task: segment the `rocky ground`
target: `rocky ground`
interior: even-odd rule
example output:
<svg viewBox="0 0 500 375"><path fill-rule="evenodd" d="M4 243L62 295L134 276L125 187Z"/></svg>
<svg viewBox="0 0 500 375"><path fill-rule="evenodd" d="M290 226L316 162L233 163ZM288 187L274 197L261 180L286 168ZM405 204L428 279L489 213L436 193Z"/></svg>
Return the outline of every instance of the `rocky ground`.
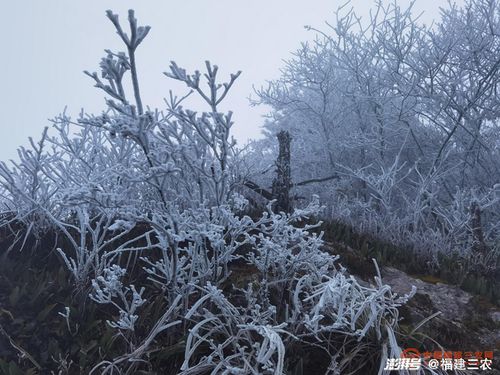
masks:
<svg viewBox="0 0 500 375"><path fill-rule="evenodd" d="M401 340L409 347L425 348L429 351L436 350L470 352L483 351L494 351L493 365L495 369L491 371L480 371L481 373L500 374L500 306L493 304L483 297L471 294L454 285L451 285L431 276L422 276L410 275L394 267L385 266L380 268L383 282L391 286L392 290L401 295L408 294L415 285L416 293L405 306L400 309L401 318L399 323L402 335L408 335ZM372 262L344 244L334 243L328 243L329 250L340 254L340 262L346 266L347 270L365 282L370 282L374 275L375 270Z"/></svg>

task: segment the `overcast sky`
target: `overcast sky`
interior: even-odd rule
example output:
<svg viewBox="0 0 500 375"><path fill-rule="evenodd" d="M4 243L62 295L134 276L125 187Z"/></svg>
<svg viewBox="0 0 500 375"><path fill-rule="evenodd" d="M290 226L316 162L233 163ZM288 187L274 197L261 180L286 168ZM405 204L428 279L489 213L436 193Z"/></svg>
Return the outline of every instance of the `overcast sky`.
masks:
<svg viewBox="0 0 500 375"><path fill-rule="evenodd" d="M325 20L332 19L333 11L345 1L337 0L186 0L182 1L162 0L133 1L127 0L16 0L2 3L3 19L0 25L2 40L0 111L2 115L0 139L0 160L16 157L16 147L27 142L27 136L37 139L44 126L49 125L48 118L53 118L67 106L67 112L76 116L83 107L87 112L99 113L104 107L103 94L95 89L89 77L83 75L82 70L96 71L104 49L124 50L111 24L105 16L106 8L119 13L122 21L126 20L128 8L134 8L140 25L148 24L153 28L137 53L143 101L153 107L161 107L170 88L180 94L185 93L183 88L163 75L172 59L189 70L202 69L206 59L218 65L224 77L238 70L243 71L226 102L225 109L233 110L235 123L233 135L241 142L258 136L266 108L251 108L247 98L253 91L252 86L260 87L268 80L278 77L284 59L299 46L300 41L311 39L314 35L304 29L304 24L322 28ZM416 0L415 13L424 11L423 22L428 23L439 16L439 7L447 5L445 0ZM367 16L369 7L375 3L370 0L355 0L351 3L359 14ZM405 7L409 0L398 2Z"/></svg>

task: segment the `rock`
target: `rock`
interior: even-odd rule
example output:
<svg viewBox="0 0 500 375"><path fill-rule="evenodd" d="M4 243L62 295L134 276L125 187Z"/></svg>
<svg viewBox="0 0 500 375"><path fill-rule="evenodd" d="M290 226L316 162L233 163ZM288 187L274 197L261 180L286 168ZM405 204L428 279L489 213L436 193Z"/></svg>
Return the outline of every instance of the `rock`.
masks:
<svg viewBox="0 0 500 375"><path fill-rule="evenodd" d="M437 281L433 283L421 280L392 267L383 267L381 271L383 282L391 287L393 291L401 295L409 293L413 284L417 289L416 295L401 309L402 318L400 322L400 327L406 327L409 332L421 322L433 314L439 314L416 331L427 335L441 345L445 350L466 352L487 351L494 351L493 366L500 370L500 307L493 305L481 297L475 296L462 290L458 287ZM425 339L423 345L428 351L441 350L431 339ZM500 371L489 373L500 374Z"/></svg>
<svg viewBox="0 0 500 375"><path fill-rule="evenodd" d="M410 293L413 284L417 289L417 294L427 295L436 311L441 311L441 318L451 321L455 321L459 322L463 320L467 312L467 307L473 296L457 287L440 282L434 283L429 283L417 278L413 278L404 272L391 267L385 267L381 270L384 283L390 285L393 291L401 295Z"/></svg>

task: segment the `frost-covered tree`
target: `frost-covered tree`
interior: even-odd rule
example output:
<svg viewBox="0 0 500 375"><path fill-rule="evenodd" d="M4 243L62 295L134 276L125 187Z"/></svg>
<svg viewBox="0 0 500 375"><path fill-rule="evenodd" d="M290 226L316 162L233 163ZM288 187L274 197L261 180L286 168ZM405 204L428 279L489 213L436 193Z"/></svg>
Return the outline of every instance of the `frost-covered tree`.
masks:
<svg viewBox="0 0 500 375"><path fill-rule="evenodd" d="M500 58L496 52L500 41L500 4L494 0L469 0L461 9L455 5L441 11L441 19L430 27L423 26L412 14L412 7L403 10L395 3L385 5L379 1L367 20L361 19L346 5L339 9L333 22L327 24L326 30L310 29L317 33L313 42L303 44L284 67L282 76L258 92L260 102L274 107L265 129L270 136L283 129L290 131L294 140L292 158L294 181L312 179L316 184L300 187L299 196L321 190L324 201L329 203L329 215L353 225L357 230L369 232L403 245L412 245L419 251L432 255L437 251L466 253L473 248L474 237L470 222L474 204L478 204L481 210L483 228L487 234L483 239L493 246L500 229L498 185L500 170L498 142L500 138L498 85L500 81ZM319 185L318 180L331 177Z"/></svg>

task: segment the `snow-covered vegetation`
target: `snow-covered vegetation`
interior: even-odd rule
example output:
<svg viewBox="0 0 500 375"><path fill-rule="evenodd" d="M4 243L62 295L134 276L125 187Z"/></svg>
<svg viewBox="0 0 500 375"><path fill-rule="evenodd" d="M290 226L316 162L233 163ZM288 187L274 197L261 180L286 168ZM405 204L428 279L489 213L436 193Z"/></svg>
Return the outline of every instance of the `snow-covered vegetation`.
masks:
<svg viewBox="0 0 500 375"><path fill-rule="evenodd" d="M106 95L107 109L100 115L82 114L75 120L63 113L54 120L53 131L45 130L39 143L32 142L32 149L19 149L19 162L1 165L1 183L4 190L4 226L24 224L24 238L50 231L58 232L57 253L73 280L75 290L90 302L109 306L108 326L115 331L123 351L120 356L103 359L92 366L91 373L134 373L149 366L148 355L162 346L184 339L184 353L180 367L172 362L170 370L184 374L280 374L297 367L297 360L289 355L296 346L315 346L331 357L330 370L338 372L350 367L349 358L364 347L346 343L359 342L377 352L379 364L389 353L398 354L399 348L394 338L399 306L407 297L397 297L378 278L375 285L363 286L336 263L337 257L322 250L321 234L312 231L320 224L311 224L321 211L318 198L290 214L274 212L271 202L259 218L245 216L246 199L238 191L242 182L239 153L230 135L231 113L221 113L218 108L240 73L232 74L226 83L219 83L217 66L206 63L206 73L189 73L172 62L166 76L185 83L191 92L180 99L171 93L164 111L147 108L142 102L137 73L135 51L151 29L138 25L132 10L128 17L130 32L125 32L115 14L107 13L126 49L126 53L108 51L100 64L100 74L85 72ZM200 113L184 108L183 103L191 93L206 101L207 111ZM146 305L157 299L163 300L163 308L155 319L143 314ZM237 265L247 270L249 278L241 286L236 286L233 271ZM67 308L59 314L72 326L72 310ZM126 92L124 79L131 80L132 93ZM142 276L139 283L135 275L138 269Z"/></svg>
<svg viewBox="0 0 500 375"><path fill-rule="evenodd" d="M52 373L128 374L304 374L322 371L331 374L382 372L386 357L398 357L401 352L398 335L399 309L412 295L398 296L383 281L375 261L373 265L376 276L370 283L350 275L331 248L325 246L320 219L333 219L396 244L408 247L436 263L439 253L454 254L494 269L500 228L500 151L498 82L500 77L500 7L494 0L470 0L464 9L449 8L438 23L428 29L394 5L377 7L369 23L360 22L354 13L342 8L326 31L316 30L317 40L304 44L283 69L283 76L258 92L260 101L274 107L266 127L268 137L241 150L231 136L232 112L222 113L219 107L236 83L240 72L221 82L218 67L206 61L203 72L189 73L172 61L165 77L184 83L188 91L180 96L170 93L164 109L152 109L142 100L135 53L151 28L138 25L133 11L129 11L127 28L111 10L106 13L123 43L125 52L106 51L98 73L85 72L106 97L106 107L101 114L82 113L75 118L65 113L57 116L38 142L30 140L31 148L20 148L18 161L0 164L2 203L1 229L12 240L1 256L5 260L18 251L56 256L75 294L69 304L61 307L57 316L69 336L77 337L91 308L103 317L92 327L114 337L99 347L91 361L75 361L95 348L59 350ZM286 130L293 136L291 165L296 199L290 212L280 212L272 199L251 208L249 185L271 186L273 177L269 173L276 157L276 131ZM187 107L191 96L201 97L207 109L200 113ZM41 240L49 233L55 234L53 244ZM40 371L39 359L25 356Z"/></svg>
<svg viewBox="0 0 500 375"><path fill-rule="evenodd" d="M281 77L258 91L258 102L271 105L273 110L266 126L268 138L254 144L254 153L269 157L275 144L275 133L279 130L288 130L293 137L292 170L294 183L325 177L326 182L297 186L298 196L320 194L322 202L328 205L328 217L350 224L360 232L367 232L399 245L411 248L435 263L437 252L461 254L486 265L491 263L493 254L489 251L498 246L500 227L500 99L498 87L500 76L500 4L494 0L468 0L463 8L450 6L442 11L441 19L425 27L410 10L380 2L372 11L370 20L360 19L347 5L337 11L335 20L322 29L309 28L317 35L313 42L303 44L286 63ZM259 184L268 185L271 178L256 174ZM475 211L481 223L471 219ZM265 170L266 162L261 162L261 169ZM478 258L478 248L484 256Z"/></svg>

